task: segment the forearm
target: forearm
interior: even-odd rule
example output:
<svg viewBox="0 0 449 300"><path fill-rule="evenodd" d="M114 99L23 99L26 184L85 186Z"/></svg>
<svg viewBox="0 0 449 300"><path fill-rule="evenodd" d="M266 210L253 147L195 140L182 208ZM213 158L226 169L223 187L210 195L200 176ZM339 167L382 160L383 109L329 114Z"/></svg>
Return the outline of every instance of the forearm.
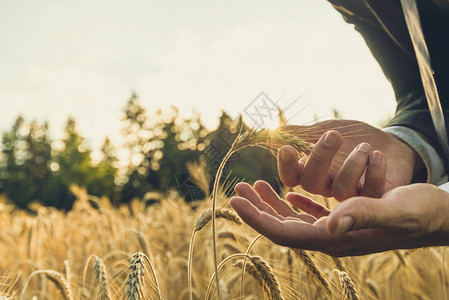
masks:
<svg viewBox="0 0 449 300"><path fill-rule="evenodd" d="M388 3L371 1L361 1L356 4L352 1L340 0L330 0L348 23L353 24L355 28L363 37L385 75L391 83L395 93L397 104L395 115L388 125L406 127L418 133L437 153L441 153L441 149L429 110L423 88L419 70L410 41L409 34L406 28L401 8L392 1ZM428 1L422 1L419 8L420 10L427 43L430 51L441 103L446 116L446 120L449 120L449 57L449 40L446 35L449 27L449 18L445 17ZM428 160L423 156L423 160L428 168L432 168ZM440 175L434 175L429 182L438 182L434 178ZM383 14L375 15L378 11L382 12L383 7ZM381 19L382 15L392 18ZM372 7L365 3L371 3Z"/></svg>

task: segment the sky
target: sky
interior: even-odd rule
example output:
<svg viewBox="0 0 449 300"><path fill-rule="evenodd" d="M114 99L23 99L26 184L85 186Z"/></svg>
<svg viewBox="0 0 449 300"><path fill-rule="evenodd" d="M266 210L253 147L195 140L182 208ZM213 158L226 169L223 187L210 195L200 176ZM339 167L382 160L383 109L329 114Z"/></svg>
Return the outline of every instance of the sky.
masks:
<svg viewBox="0 0 449 300"><path fill-rule="evenodd" d="M324 0L247 1L227 0L156 1L148 0L109 1L95 0L45 0L37 1L3 0L0 15L0 131L10 128L17 115L21 114L28 120L49 121L54 139L60 137L64 123L69 115L77 119L80 133L89 140L92 147L99 147L107 134L119 145L122 112L128 98L134 90L150 114L159 109L168 110L171 105L179 107L182 116L189 117L193 111L199 112L207 125L212 128L217 125L217 119L223 109L233 116L246 111L262 92L282 108L299 98L286 113L292 124L302 124L312 121L315 115L324 119L331 118L334 107L346 118L376 124L394 113L395 103L391 87L359 34Z"/></svg>

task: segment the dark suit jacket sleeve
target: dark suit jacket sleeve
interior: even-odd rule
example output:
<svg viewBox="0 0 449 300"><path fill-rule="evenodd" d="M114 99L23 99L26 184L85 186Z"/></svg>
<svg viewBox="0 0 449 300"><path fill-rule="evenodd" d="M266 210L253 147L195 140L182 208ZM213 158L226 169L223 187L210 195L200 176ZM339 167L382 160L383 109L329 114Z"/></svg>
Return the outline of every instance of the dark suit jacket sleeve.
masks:
<svg viewBox="0 0 449 300"><path fill-rule="evenodd" d="M398 1L389 0L391 4L386 15L391 18L386 23L382 22L383 15L369 6L369 1L333 0L332 3L337 10L341 12L346 22L353 24L355 28L363 37L373 55L380 65L385 75L391 83L395 93L397 104L395 115L387 126L399 125L410 128L418 132L440 153L440 147L435 130L433 125L424 93L417 62L414 56L414 52L409 43L404 45L397 41L410 40L405 26L405 21ZM446 120L448 120L449 96L449 21L430 4L420 5L421 17L428 46L432 57L432 65L435 70L435 76L443 108L446 113ZM388 28L392 29L393 37ZM395 20L390 20L393 15ZM398 39L394 39L395 35Z"/></svg>

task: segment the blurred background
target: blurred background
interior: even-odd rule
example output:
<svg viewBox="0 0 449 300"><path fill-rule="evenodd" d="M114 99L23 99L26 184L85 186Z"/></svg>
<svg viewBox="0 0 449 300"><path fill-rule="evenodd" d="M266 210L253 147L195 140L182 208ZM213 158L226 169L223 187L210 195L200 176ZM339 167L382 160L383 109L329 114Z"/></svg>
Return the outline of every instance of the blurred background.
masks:
<svg viewBox="0 0 449 300"><path fill-rule="evenodd" d="M180 191L188 200L203 198L202 192L189 179L187 163L205 164L210 180L241 125L239 113L247 124L255 123L253 110L263 101L281 108L290 124L303 124L331 118L358 119L377 126L394 113L395 102L391 88L362 39L326 1L297 0L293 1L218 1L212 0L176 1L21 1L3 0L0 15L0 34L3 42L0 48L0 128L1 134L0 193L22 208L34 201L69 210L75 198L68 189L72 183L87 188L89 194L108 197L113 203L127 202L136 197L151 200L151 193L168 193L173 189ZM277 186L275 161L271 153L258 149L246 149L234 158L225 170L225 175L252 181L262 178ZM270 115L269 121L278 120Z"/></svg>

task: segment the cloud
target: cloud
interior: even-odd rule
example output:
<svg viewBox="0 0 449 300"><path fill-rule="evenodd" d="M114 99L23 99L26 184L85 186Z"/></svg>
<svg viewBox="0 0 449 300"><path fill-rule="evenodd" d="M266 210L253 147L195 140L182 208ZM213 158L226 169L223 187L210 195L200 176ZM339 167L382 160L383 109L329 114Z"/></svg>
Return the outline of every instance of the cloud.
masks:
<svg viewBox="0 0 449 300"><path fill-rule="evenodd" d="M0 128L4 129L10 127L14 118L20 113L31 119L49 120L55 132L59 134L67 116L71 115L77 119L81 131L97 148L106 134L112 136L116 141L120 140L120 121L121 111L132 89L136 89L149 112L172 105L178 106L183 116L190 116L193 109L201 113L208 126L215 126L222 108L235 116L244 110L261 91L265 91L275 102L279 97L281 108L303 94L302 99L289 110L290 116L311 103L309 107L292 119L292 123L302 123L312 120L313 114L330 116L334 106L341 111L344 117L368 121L374 123L393 111L395 106L391 89L361 38L343 22L329 25L318 18L311 17L297 21L261 20L233 25L208 35L203 32L185 27L180 29L172 36L165 37L169 42L158 55L137 49L114 45L85 47L80 49L81 55L72 62L68 61L62 66L51 66L42 62L29 65L14 88L6 86L0 88L0 99L2 106L0 113ZM109 61L114 62L116 67L106 68ZM138 53L138 58L130 59L131 53ZM138 60L142 60L142 65L151 67L139 67ZM127 75L123 76L121 70L127 70ZM110 54L107 47L114 49Z"/></svg>
<svg viewBox="0 0 449 300"><path fill-rule="evenodd" d="M306 118L311 119L313 113L329 114L333 107L340 109L344 116L364 118L371 123L383 118L388 110L394 107L392 93L378 66L361 40L355 33L342 30L339 35L333 30L321 24L303 24L284 22L253 22L232 27L219 37L212 40L207 39L196 32L186 29L179 30L170 50L156 61L159 71L140 74L136 79L136 86L144 102L150 107L167 106L171 104L179 106L187 115L194 107L202 113L209 124L213 124L221 108L236 114L240 112L262 91L266 91L275 100L286 92L281 102L287 103L306 92L305 100L291 110L296 112L310 102L314 104L306 113Z"/></svg>

